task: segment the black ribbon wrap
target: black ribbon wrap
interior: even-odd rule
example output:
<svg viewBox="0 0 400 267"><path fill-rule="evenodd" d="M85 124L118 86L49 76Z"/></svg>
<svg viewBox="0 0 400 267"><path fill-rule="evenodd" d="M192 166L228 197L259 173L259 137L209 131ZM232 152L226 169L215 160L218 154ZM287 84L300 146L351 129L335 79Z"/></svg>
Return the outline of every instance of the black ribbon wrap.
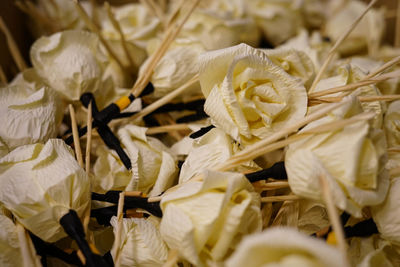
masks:
<svg viewBox="0 0 400 267"><path fill-rule="evenodd" d="M63 228L66 233L74 240L75 240L86 260L85 266L92 267L109 267L105 260L99 255L93 253L89 246L88 242L86 241L85 236L84 230L81 222L77 214L74 210L70 210L68 213L63 216L60 220L60 224Z"/></svg>

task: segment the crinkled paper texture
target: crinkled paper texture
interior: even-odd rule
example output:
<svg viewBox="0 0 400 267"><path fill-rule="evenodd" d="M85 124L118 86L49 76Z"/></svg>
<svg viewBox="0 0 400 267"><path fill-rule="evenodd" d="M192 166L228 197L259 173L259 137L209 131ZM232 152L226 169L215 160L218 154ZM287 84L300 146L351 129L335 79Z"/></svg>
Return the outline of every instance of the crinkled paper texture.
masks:
<svg viewBox="0 0 400 267"><path fill-rule="evenodd" d="M44 143L50 138L54 138L57 136L59 127L63 116L63 106L56 92L45 86L37 89L31 89L21 84L7 87L0 89L0 141L10 150L22 145L37 143Z"/></svg>
<svg viewBox="0 0 400 267"><path fill-rule="evenodd" d="M306 91L300 80L290 75L270 60L265 53L244 44L203 54L200 60L200 82L202 91L206 99L204 110L211 118L214 125L222 129L234 139L244 144L251 143L264 138L292 123L304 117L307 110L307 96Z"/></svg>
<svg viewBox="0 0 400 267"><path fill-rule="evenodd" d="M221 130L216 128L214 128L200 138L195 140L195 144L182 165L179 177L179 183L185 182L206 169L211 169L229 159L238 150L237 146L230 137ZM252 161L241 164L237 169L242 171L253 172L261 169Z"/></svg>
<svg viewBox="0 0 400 267"><path fill-rule="evenodd" d="M0 265L6 267L16 267L23 266L23 260L22 262L23 257L21 253L20 248L17 230L15 225L12 220L0 212Z"/></svg>
<svg viewBox="0 0 400 267"><path fill-rule="evenodd" d="M164 195L160 204L163 212L160 228L161 234L168 247L178 250L180 256L196 266L207 266L214 262L221 262L233 251L244 235L255 232L260 231L262 225L260 207L260 198L246 178L241 174L206 171L202 173L203 181L190 181L169 189Z"/></svg>
<svg viewBox="0 0 400 267"><path fill-rule="evenodd" d="M120 251L120 260L121 266L131 267L134 266L161 266L166 262L168 255L168 249L161 237L158 224L159 224L158 219L152 216L146 219L142 218L123 218L122 224L120 244L118 244ZM116 217L112 217L110 222L114 229L114 234L116 234L116 228L118 221ZM113 258L116 257L112 253ZM116 250L112 249L113 253Z"/></svg>
<svg viewBox="0 0 400 267"><path fill-rule="evenodd" d="M154 96L158 98L164 96L184 84L196 75L199 71L199 66L198 59L199 55L205 51L204 47L198 42L194 42L189 40L185 42L183 41L174 47L170 48L158 63L154 70L151 78L151 82L154 87ZM185 96L189 94L201 95L199 84L197 83L191 88L186 90L184 94Z"/></svg>
<svg viewBox="0 0 400 267"><path fill-rule="evenodd" d="M115 151L109 149L104 146L99 147L97 153L98 157L95 163L94 168L95 179L94 182L94 190L97 192L105 192L111 190L119 190L130 191L139 190L152 196L160 194L172 185L177 173L177 169L175 160L168 150L158 139L146 136L146 128L133 125L127 125L122 127L118 130L117 135L122 145L130 159L132 166L132 170L128 171L122 163Z"/></svg>
<svg viewBox="0 0 400 267"><path fill-rule="evenodd" d="M388 187L388 173L384 168L385 163L386 144L382 131L370 127L367 121L360 121L336 131L310 135L288 146L285 158L285 166L288 176L288 181L293 192L298 195L316 200L323 200L320 187L319 176L325 176L333 195L333 199L337 207L357 217L361 217L361 210L364 206L377 205L384 200ZM362 111L357 99L353 98L350 102L321 119L308 124L301 132L321 124L335 121L342 118L348 118Z"/></svg>
<svg viewBox="0 0 400 267"><path fill-rule="evenodd" d="M51 139L44 144L34 144L19 147L0 159L0 201L17 219L24 227L45 241L50 242L54 242L66 236L66 235L58 221L71 209L76 211L81 218L90 200L90 192L88 176L75 159L72 150L60 139Z"/></svg>
<svg viewBox="0 0 400 267"><path fill-rule="evenodd" d="M73 101L79 100L80 96L86 92L96 92L101 86L101 79L104 69L106 58L100 48L100 42L97 36L93 33L85 31L71 30L56 33L48 37L46 36L40 38L31 46L30 56L34 69L47 85L56 90L68 100Z"/></svg>
<svg viewBox="0 0 400 267"><path fill-rule="evenodd" d="M400 101L396 101L391 103L388 107L387 111L384 118L384 126L385 134L387 139L388 147L400 147Z"/></svg>
<svg viewBox="0 0 400 267"><path fill-rule="evenodd" d="M400 219L398 215L400 208L400 176L392 178L390 182L390 187L385 200L381 205L371 207L372 216L382 237L387 240L399 246L400 244Z"/></svg>
<svg viewBox="0 0 400 267"><path fill-rule="evenodd" d="M299 233L295 228L279 227L275 227L266 230L261 233L250 235L244 238L233 254L226 262L226 266L235 267L247 266L258 267L298 266L299 267L325 267L344 266L343 259L338 249L328 245L324 242L318 239Z"/></svg>

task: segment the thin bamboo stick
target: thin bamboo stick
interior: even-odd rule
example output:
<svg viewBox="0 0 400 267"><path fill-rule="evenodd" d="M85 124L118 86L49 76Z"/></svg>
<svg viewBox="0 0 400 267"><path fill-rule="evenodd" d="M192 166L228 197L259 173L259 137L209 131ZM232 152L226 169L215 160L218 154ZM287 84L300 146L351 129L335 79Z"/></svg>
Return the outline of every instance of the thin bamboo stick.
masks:
<svg viewBox="0 0 400 267"><path fill-rule="evenodd" d="M156 127L149 128L147 129L146 134L151 135L168 132L172 131L183 130L190 130L188 124L183 123L181 124L175 124L167 125Z"/></svg>
<svg viewBox="0 0 400 267"><path fill-rule="evenodd" d="M216 170L225 171L229 170L231 166L236 164L238 162L244 162L255 158L263 154L262 148L266 147L267 145L272 143L296 131L305 125L324 116L328 113L338 108L347 103L345 100L344 102L336 103L327 105L309 115L308 115L301 120L288 126L266 138L261 140L254 144L247 147L233 156L224 163L220 164L216 167Z"/></svg>
<svg viewBox="0 0 400 267"><path fill-rule="evenodd" d="M88 176L90 172L90 162L91 158L90 156L91 152L92 134L92 102L90 102L88 106L87 115L87 140L86 144L85 163L85 169Z"/></svg>
<svg viewBox="0 0 400 267"><path fill-rule="evenodd" d="M324 62L316 76L310 88L310 92L314 91L316 87L316 86L321 79L327 68L334 57L335 54L337 49L350 34L358 24L365 15L372 7L377 1L378 0L372 0L368 5L361 15L357 18L347 30L347 31L343 33L335 43L333 47L330 50L327 57Z"/></svg>
<svg viewBox="0 0 400 267"><path fill-rule="evenodd" d="M154 102L131 117L131 121L136 121L140 119L149 114L160 107L166 104L176 97L182 93L191 86L197 82L198 82L198 74L191 79L185 83L185 84L171 92L165 96Z"/></svg>
<svg viewBox="0 0 400 267"><path fill-rule="evenodd" d="M257 187L262 191L267 191L274 190L278 189L287 188L289 187L289 183L286 181L280 181L276 182L272 182L264 184Z"/></svg>
<svg viewBox="0 0 400 267"><path fill-rule="evenodd" d="M365 102L384 101L388 101L386 102L394 101L400 99L400 94L398 95L389 95L369 96L358 96L359 101L361 102ZM328 97L311 99L309 102L309 106L312 106L317 104L326 103L332 103L339 102L343 99L343 95L338 97Z"/></svg>
<svg viewBox="0 0 400 267"><path fill-rule="evenodd" d="M0 15L0 29L4 34L6 38L7 45L12 56L20 72L21 72L27 68L27 65L21 54L19 49L12 35L4 21L2 17Z"/></svg>
<svg viewBox="0 0 400 267"><path fill-rule="evenodd" d="M114 13L112 11L110 6L108 2L105 2L104 5L107 11L108 15L109 18L113 26L118 32L120 36L121 40L122 47L127 58L129 63L129 69L134 73L138 72L137 71L137 67L135 65L131 55L129 52L128 47L128 45L124 35L121 27L119 23L115 17Z"/></svg>
<svg viewBox="0 0 400 267"><path fill-rule="evenodd" d="M346 267L350 267L349 260L347 253L347 245L345 240L344 231L340 221L339 214L338 214L328 182L324 176L320 174L319 179L321 186L323 199L324 199L328 213L329 218L334 231L334 233L337 238L339 248L341 252L343 258L343 262Z"/></svg>
<svg viewBox="0 0 400 267"><path fill-rule="evenodd" d="M397 56L386 63L379 67L375 70L373 71L364 78L365 79L367 80L372 78L376 76L382 72L388 69L394 65L398 64L400 61L400 56Z"/></svg>
<svg viewBox="0 0 400 267"><path fill-rule="evenodd" d="M134 85L132 89L132 94L136 97L138 97L144 89L148 83L152 75L154 69L158 63L161 58L163 57L167 50L170 45L177 36L185 23L188 19L194 10L197 6L200 0L194 0L188 11L184 16L182 20L172 25L167 29L163 39L160 45L155 52L150 58L144 69L142 76L139 76Z"/></svg>
<svg viewBox="0 0 400 267"><path fill-rule="evenodd" d="M114 252L115 257L114 261L115 265L115 267L120 267L121 262L120 261L120 244L122 227L123 213L124 202L125 194L124 192L121 192L119 195L118 209L117 214L117 226L115 238L114 242L114 246L115 254Z"/></svg>
<svg viewBox="0 0 400 267"><path fill-rule="evenodd" d="M84 167L83 157L82 154L80 144L79 136L78 131L75 114L75 111L72 105L73 104L69 104L69 109L71 120L72 131L73 135L74 147L76 155L77 160L79 164L83 169Z"/></svg>
<svg viewBox="0 0 400 267"><path fill-rule="evenodd" d="M282 196L274 196L262 197L261 200L262 203L278 202L289 201L294 201L301 200L302 198L296 195L284 195Z"/></svg>
<svg viewBox="0 0 400 267"><path fill-rule="evenodd" d="M373 84L387 80L395 78L400 77L400 70L396 70L388 73L382 74L378 76L369 79L365 79L365 78L355 83L350 84L331 88L322 91L310 93L308 94L309 98L310 99L331 94L340 92L351 91L363 86L367 86Z"/></svg>
<svg viewBox="0 0 400 267"><path fill-rule="evenodd" d="M71 0L74 2L78 12L80 16L83 20L88 28L93 32L99 37L99 39L107 51L111 58L113 58L122 70L125 71L126 69L125 67L114 51L109 44L105 39L99 28L97 26L91 19L81 5L77 0Z"/></svg>

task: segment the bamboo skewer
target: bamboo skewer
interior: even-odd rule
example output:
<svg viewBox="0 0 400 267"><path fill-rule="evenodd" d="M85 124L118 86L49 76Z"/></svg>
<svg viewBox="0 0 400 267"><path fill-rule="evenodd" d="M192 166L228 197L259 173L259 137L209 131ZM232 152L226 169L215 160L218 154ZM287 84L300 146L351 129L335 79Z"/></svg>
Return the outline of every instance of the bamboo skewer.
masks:
<svg viewBox="0 0 400 267"><path fill-rule="evenodd" d="M121 263L120 260L120 248L119 243L120 245L122 227L123 213L125 194L126 193L122 192L119 195L118 209L117 214L117 226L115 238L114 243L114 250L115 260L114 258L115 267L119 267Z"/></svg>
<svg viewBox="0 0 400 267"><path fill-rule="evenodd" d="M125 71L126 69L125 67L114 51L109 44L105 39L99 28L97 26L91 19L81 5L77 0L71 0L74 2L78 12L81 17L85 23L87 27L99 37L99 39L107 51L111 58L113 58L122 70Z"/></svg>
<svg viewBox="0 0 400 267"><path fill-rule="evenodd" d="M260 147L257 146L255 149L245 149L233 156L224 163L217 166L215 169L219 171L228 171L233 168L243 163L254 159L259 156L267 153L284 147L299 140L312 134L317 134L329 131L334 131L362 120L367 120L371 119L376 115L372 112L364 112L348 119L344 119L336 121L323 124L293 135L283 140L272 143L268 143Z"/></svg>
<svg viewBox="0 0 400 267"><path fill-rule="evenodd" d="M287 188L289 187L289 183L286 181L276 181L278 182L273 182L267 183L257 186L256 187L260 189L262 191L267 191L274 190L278 189Z"/></svg>
<svg viewBox="0 0 400 267"><path fill-rule="evenodd" d="M159 61L164 55L170 45L177 36L185 23L188 19L198 4L200 0L194 0L188 11L184 16L182 20L172 25L167 29L161 44L158 48L154 54L152 54L143 72L143 75L138 77L132 89L132 94L136 97L138 97L144 89L148 83L152 75L154 69Z"/></svg>
<svg viewBox="0 0 400 267"><path fill-rule="evenodd" d="M71 120L72 132L73 136L74 146L75 151L77 160L79 164L83 169L84 167L84 166L82 154L80 144L79 135L76 121L75 112L74 108L73 108L72 104L69 104L69 109Z"/></svg>
<svg viewBox="0 0 400 267"><path fill-rule="evenodd" d="M338 244L340 250L346 267L350 267L349 261L347 253L347 245L345 240L344 231L342 226L340 220L333 198L328 182L324 176L320 174L319 178L321 186L322 191L322 195L324 199L326 206L328 214L334 233L337 238Z"/></svg>
<svg viewBox="0 0 400 267"><path fill-rule="evenodd" d="M358 96L358 98L360 102L365 102L384 101L389 101L387 102L394 101L400 99L400 94L396 95L388 95L368 96ZM311 99L308 106L312 106L316 104L340 102L343 98L343 96L338 96L340 97L327 97L321 98Z"/></svg>
<svg viewBox="0 0 400 267"><path fill-rule="evenodd" d="M107 11L108 15L109 18L113 26L118 32L120 36L121 40L122 47L127 58L129 63L129 69L130 69L132 73L136 73L137 69L135 65L131 55L129 52L126 39L125 40L125 35L124 35L120 25L111 9L111 8L108 2L105 2L104 5Z"/></svg>
<svg viewBox="0 0 400 267"><path fill-rule="evenodd" d="M147 129L146 134L151 135L162 133L179 130L190 130L188 124L183 123L181 124L175 124L167 125L156 127L152 127Z"/></svg>
<svg viewBox="0 0 400 267"><path fill-rule="evenodd" d="M318 83L321 79L327 68L334 57L337 49L350 34L358 24L365 15L372 7L377 1L378 0L372 0L368 5L361 15L354 21L347 31L343 33L335 43L328 53L328 55L321 67L314 80L310 88L311 93L315 89Z"/></svg>
<svg viewBox="0 0 400 267"><path fill-rule="evenodd" d="M23 265L25 267L37 267L42 266L37 256L36 257L36 252L32 243L32 242L25 229L21 224L17 222L16 227L16 229L18 236L19 245L21 250Z"/></svg>
<svg viewBox="0 0 400 267"><path fill-rule="evenodd" d="M6 38L7 45L12 56L20 72L21 72L27 68L27 65L21 54L19 49L12 35L4 21L2 17L0 15L0 30L2 31Z"/></svg>
<svg viewBox="0 0 400 267"><path fill-rule="evenodd" d="M179 95L189 88L197 82L198 82L198 74L191 79L185 83L185 84L171 92L165 96L154 102L136 114L131 117L131 120L134 121L138 120L149 114L160 107L166 104Z"/></svg>
<svg viewBox="0 0 400 267"><path fill-rule="evenodd" d="M92 132L92 102L90 102L88 106L87 113L87 141L86 145L85 162L85 169L88 176L90 172L90 156L91 150Z"/></svg>
<svg viewBox="0 0 400 267"><path fill-rule="evenodd" d="M301 200L302 198L296 195L284 195L282 196L274 196L262 197L261 200L262 203L278 202L289 201L294 201Z"/></svg>
<svg viewBox="0 0 400 267"><path fill-rule="evenodd" d="M376 76L382 72L399 63L400 61L400 56L398 56L394 58L381 66L369 74L363 79L365 79L367 80L372 78Z"/></svg>
<svg viewBox="0 0 400 267"><path fill-rule="evenodd" d="M340 92L351 91L363 86L366 86L380 82L395 78L400 77L400 70L396 70L388 73L382 74L378 76L368 79L363 79L358 82L350 84L332 88L317 92L309 93L309 99L312 99L318 97Z"/></svg>
<svg viewBox="0 0 400 267"><path fill-rule="evenodd" d="M237 162L244 162L255 158L263 154L262 148L269 144L278 140L296 131L305 125L324 116L328 113L343 105L348 102L341 102L339 103L330 104L324 107L305 117L301 120L291 125L289 125L285 128L258 142L254 144L247 147L233 156L224 163L220 164L216 168L216 170L225 171L229 170L232 165L236 165Z"/></svg>

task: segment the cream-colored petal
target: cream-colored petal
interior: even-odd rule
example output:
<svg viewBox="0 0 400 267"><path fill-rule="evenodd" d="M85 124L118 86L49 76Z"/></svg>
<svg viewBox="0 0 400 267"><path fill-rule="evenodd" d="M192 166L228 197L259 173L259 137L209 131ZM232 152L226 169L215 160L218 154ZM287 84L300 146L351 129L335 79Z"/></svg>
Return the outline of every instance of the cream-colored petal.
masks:
<svg viewBox="0 0 400 267"><path fill-rule="evenodd" d="M31 60L35 70L47 85L56 90L68 100L78 100L83 93L88 92L96 92L101 86L101 79L106 58L100 48L100 43L98 37L93 33L85 31L66 31L56 33L48 37L41 37L32 45L30 53Z"/></svg>
<svg viewBox="0 0 400 267"><path fill-rule="evenodd" d="M0 200L6 208L11 211L21 224L30 231L44 240L50 242L54 242L66 236L59 223L60 218L71 209L75 210L79 216L83 216L84 211L89 203L90 199L90 190L87 175L74 158L72 150L60 139L50 139L45 145L41 144L37 144L24 146L11 152L5 157L0 160ZM9 158L20 159L11 163Z"/></svg>
<svg viewBox="0 0 400 267"><path fill-rule="evenodd" d="M275 227L258 234L249 235L241 242L236 250L230 258L226 261L225 266L252 266L256 267L261 266L265 267L270 266L311 266L315 267L320 266L343 266L342 258L339 251L335 248L328 245L322 241L305 235L298 232L293 228L283 228Z"/></svg>

